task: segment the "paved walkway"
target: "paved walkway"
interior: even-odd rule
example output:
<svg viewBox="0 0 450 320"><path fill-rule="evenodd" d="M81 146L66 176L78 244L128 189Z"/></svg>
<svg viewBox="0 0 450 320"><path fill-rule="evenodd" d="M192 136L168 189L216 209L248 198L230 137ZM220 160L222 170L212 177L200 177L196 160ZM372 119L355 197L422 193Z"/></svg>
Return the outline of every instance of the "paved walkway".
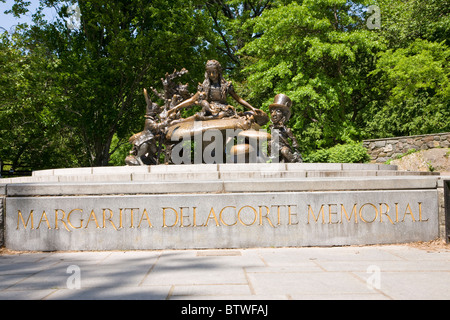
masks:
<svg viewBox="0 0 450 320"><path fill-rule="evenodd" d="M222 299L226 300L319 299L450 299L450 247L429 248L406 245L387 245L382 246L315 248L269 248L218 250L181 250L143 251L67 252L0 254L0 299L151 299Z"/></svg>

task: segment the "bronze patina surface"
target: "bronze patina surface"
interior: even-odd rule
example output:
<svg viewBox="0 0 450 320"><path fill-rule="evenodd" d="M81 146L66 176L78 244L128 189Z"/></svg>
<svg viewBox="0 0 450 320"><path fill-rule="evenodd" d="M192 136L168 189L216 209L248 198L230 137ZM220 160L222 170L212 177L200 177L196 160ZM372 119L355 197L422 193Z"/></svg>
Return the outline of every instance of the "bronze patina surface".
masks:
<svg viewBox="0 0 450 320"><path fill-rule="evenodd" d="M226 129L241 130L239 136L247 143L251 140L261 141L259 140L269 141L273 138L272 134L258 130L271 120L272 122L270 128L277 132L276 140L268 146L277 152L275 156L269 157L258 149L258 154L263 161L301 162L301 156L297 149L298 144L290 129L285 126L291 115L291 100L284 94L277 95L273 104L269 106L272 119L262 110L254 107L237 94L231 82L224 79L220 63L214 59L206 62L204 82L199 85L195 94L188 93L188 84L175 83L175 79L189 72L184 68L180 71L175 71L171 74L166 73L165 78L161 78L163 85L163 93L151 88L156 97L164 101L164 105L160 106L151 100L145 88L144 95L147 105L144 130L132 136L129 141L133 146L129 156L125 158L126 165L156 165L161 163L172 164L172 151L175 145L182 139L202 135L209 130L219 130L225 138ZM189 117L185 118L181 117L181 110L195 105L200 106L202 110ZM227 103L229 97L244 108L244 111L237 111L235 107ZM249 150L243 146L232 149L244 153ZM224 150L223 146L230 141L222 141L220 147Z"/></svg>
<svg viewBox="0 0 450 320"><path fill-rule="evenodd" d="M199 134L203 134L206 130L217 130L221 131L229 129L235 130L240 129L244 130L255 129L260 128L257 124L244 118L224 118L220 119L201 121L187 121L183 122L170 126L167 130L166 137L168 140L177 141L183 137L194 136Z"/></svg>

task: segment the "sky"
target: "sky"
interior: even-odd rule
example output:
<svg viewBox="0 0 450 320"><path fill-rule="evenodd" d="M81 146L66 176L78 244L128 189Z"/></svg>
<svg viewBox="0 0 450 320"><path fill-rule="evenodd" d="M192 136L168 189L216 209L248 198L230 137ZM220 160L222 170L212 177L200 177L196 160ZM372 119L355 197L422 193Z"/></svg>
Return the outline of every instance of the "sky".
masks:
<svg viewBox="0 0 450 320"><path fill-rule="evenodd" d="M32 24L31 16L36 10L39 5L39 0L29 0L31 3L28 8L30 11L25 15L20 18L16 18L11 14L4 14L5 10L10 10L13 4L14 4L14 0L6 0L6 3L0 2L0 32L3 32L5 30L9 32L13 27L19 23L25 23ZM54 9L45 9L44 12L47 18L48 19L52 19L54 14Z"/></svg>

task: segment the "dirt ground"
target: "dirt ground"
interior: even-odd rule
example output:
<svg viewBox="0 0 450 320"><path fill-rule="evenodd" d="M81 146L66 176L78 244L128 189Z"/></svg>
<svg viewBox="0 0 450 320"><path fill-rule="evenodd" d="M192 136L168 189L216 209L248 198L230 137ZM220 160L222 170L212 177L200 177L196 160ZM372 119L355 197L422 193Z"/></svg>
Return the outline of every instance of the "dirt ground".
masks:
<svg viewBox="0 0 450 320"><path fill-rule="evenodd" d="M399 170L404 171L429 171L439 172L443 175L450 175L450 148L436 148L434 149L424 150L410 154L405 156L400 159L393 160L390 164L397 165Z"/></svg>

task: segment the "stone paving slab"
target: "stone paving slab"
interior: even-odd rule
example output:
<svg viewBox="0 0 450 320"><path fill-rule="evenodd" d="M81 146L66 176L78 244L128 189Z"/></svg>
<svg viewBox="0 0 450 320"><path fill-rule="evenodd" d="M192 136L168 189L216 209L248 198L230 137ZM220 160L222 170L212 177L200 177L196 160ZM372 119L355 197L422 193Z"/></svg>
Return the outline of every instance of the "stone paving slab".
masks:
<svg viewBox="0 0 450 320"><path fill-rule="evenodd" d="M450 299L450 247L415 247L411 245L382 245L374 246L319 247L309 248L264 248L221 250L190 250L51 252L0 254L0 300L111 300L232 300L237 301L254 300L373 300ZM79 287L75 286L74 277L73 266L78 267Z"/></svg>
<svg viewBox="0 0 450 320"><path fill-rule="evenodd" d="M439 272L424 269L414 272L405 271L389 272L384 271L381 273L380 286L380 291L392 299L411 300L448 300L450 297L450 273L448 270ZM369 275L366 273L356 273L362 278L366 279Z"/></svg>
<svg viewBox="0 0 450 320"><path fill-rule="evenodd" d="M47 300L163 300L169 295L170 286L147 286L145 287L117 287L83 288L78 290L64 289L58 290L46 297Z"/></svg>
<svg viewBox="0 0 450 320"><path fill-rule="evenodd" d="M261 273L249 274L249 280L253 285L255 294L263 294L269 292L273 294L285 294L289 295L302 294L335 294L335 295L352 293L359 294L364 294L371 293L371 289L367 287L365 282L357 278L353 275L347 272L321 272L313 273L291 273L287 275L286 273Z"/></svg>
<svg viewBox="0 0 450 320"><path fill-rule="evenodd" d="M373 292L364 294L358 293L342 293L338 295L326 293L327 294L296 294L289 296L294 300L390 300L388 297L380 293Z"/></svg>

